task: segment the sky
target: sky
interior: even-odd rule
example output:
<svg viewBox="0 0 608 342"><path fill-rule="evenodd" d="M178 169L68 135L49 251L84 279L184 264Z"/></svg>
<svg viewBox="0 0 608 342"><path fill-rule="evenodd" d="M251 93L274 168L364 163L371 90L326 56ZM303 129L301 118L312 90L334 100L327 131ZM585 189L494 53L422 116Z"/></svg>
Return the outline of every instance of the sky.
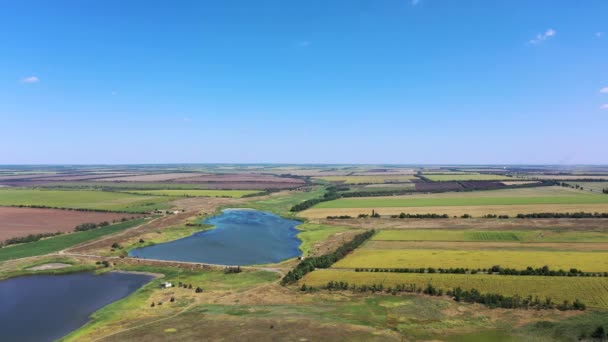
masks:
<svg viewBox="0 0 608 342"><path fill-rule="evenodd" d="M608 164L608 0L563 1L333 0L222 0L176 1L132 0L74 1L3 1L0 12L0 164L270 163L463 164Z"/></svg>

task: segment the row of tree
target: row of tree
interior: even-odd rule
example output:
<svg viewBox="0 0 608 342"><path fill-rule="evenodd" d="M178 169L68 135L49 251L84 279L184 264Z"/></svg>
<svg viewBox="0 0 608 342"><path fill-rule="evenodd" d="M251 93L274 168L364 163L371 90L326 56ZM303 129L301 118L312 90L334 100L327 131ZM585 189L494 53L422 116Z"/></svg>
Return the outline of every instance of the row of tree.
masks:
<svg viewBox="0 0 608 342"><path fill-rule="evenodd" d="M431 274L439 273L446 274L478 274L501 275L534 276L553 276L557 277L561 276L568 277L608 277L608 272L585 272L575 268L571 268L567 271L562 269L556 270L551 270L547 265L540 268L534 268L530 266L523 270L519 270L512 268L506 268L496 265L489 268L479 268L475 269L465 268L437 268L431 267L409 268L355 268L355 272L377 272L400 273L418 273L422 274L426 273Z"/></svg>
<svg viewBox="0 0 608 342"><path fill-rule="evenodd" d="M306 274L315 270L315 268L328 268L336 262L344 257L374 235L375 230L371 230L357 235L350 241L337 248L334 252L318 257L307 257L302 261L292 270L287 273L281 281L282 285L292 284L302 278Z"/></svg>
<svg viewBox="0 0 608 342"><path fill-rule="evenodd" d="M64 233L63 232L56 232L50 233L30 234L26 236L10 238L2 242L0 242L0 247L16 244L33 242L38 241L44 238L55 236L59 235Z"/></svg>
<svg viewBox="0 0 608 342"><path fill-rule="evenodd" d="M577 219L582 218L608 218L608 213L602 213L594 212L596 213L578 212L573 213L541 213L519 214L515 217L522 219L527 218L573 218Z"/></svg>
<svg viewBox="0 0 608 342"><path fill-rule="evenodd" d="M493 293L482 293L476 289L464 290L459 287L444 292L443 289L435 287L430 283L424 288L420 287L415 284L399 284L394 287L386 287L382 284L362 285L349 284L348 282L338 281L329 281L322 289L333 291L340 291L349 290L356 292L389 293L395 295L399 293L413 293L424 294L432 296L441 296L446 295L458 302L477 303L485 305L491 308L501 308L514 309L518 308L529 309L556 309L565 311L568 310L586 310L586 305L577 299L571 302L567 300L560 304L554 303L551 298L546 298L542 301L538 296L534 297L530 295L524 298L517 295L513 296L509 296ZM313 292L315 289L304 284L301 288L302 291Z"/></svg>
<svg viewBox="0 0 608 342"><path fill-rule="evenodd" d="M86 231L98 228L104 227L109 225L110 223L106 221L99 223L87 223L81 224L75 227L74 231L77 232L82 231Z"/></svg>
<svg viewBox="0 0 608 342"><path fill-rule="evenodd" d="M80 208L71 208L59 207L43 205L25 205L19 204L21 205L9 205L6 207L28 208L47 209L66 210L70 211L93 212L119 213L140 214L147 214L147 212L132 212L128 211L110 210L102 209ZM153 205L156 203L145 203L141 206L148 205Z"/></svg>

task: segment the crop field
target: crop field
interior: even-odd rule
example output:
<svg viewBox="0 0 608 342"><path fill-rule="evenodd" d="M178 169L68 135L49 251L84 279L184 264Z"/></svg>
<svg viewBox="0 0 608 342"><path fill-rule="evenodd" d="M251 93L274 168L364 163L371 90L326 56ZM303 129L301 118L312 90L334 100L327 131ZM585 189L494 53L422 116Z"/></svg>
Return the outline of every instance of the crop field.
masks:
<svg viewBox="0 0 608 342"><path fill-rule="evenodd" d="M131 212L150 211L156 209L164 209L170 207L167 202L173 199L171 197L163 196L146 196L112 192L77 190L56 190L22 189L2 188L0 191L0 206L12 206L21 205L30 206L34 205L61 208L93 209Z"/></svg>
<svg viewBox="0 0 608 342"><path fill-rule="evenodd" d="M601 243L608 242L608 231L588 231L576 232L565 230L511 230L505 231L471 230L428 229L409 229L407 230L382 230L375 234L372 240L381 241L438 241L461 242L502 242L507 241L533 243L565 243L569 242L586 243Z"/></svg>
<svg viewBox="0 0 608 342"><path fill-rule="evenodd" d="M418 178L413 175L368 175L352 176L328 176L316 177L314 178L325 180L331 182L339 182L347 184L372 184L395 183L406 183Z"/></svg>
<svg viewBox="0 0 608 342"><path fill-rule="evenodd" d="M590 175L583 174L579 175L530 175L525 177L534 179L543 180L561 180L568 181L585 180L589 179L596 180L608 180L608 174L600 175Z"/></svg>
<svg viewBox="0 0 608 342"><path fill-rule="evenodd" d="M325 285L330 281L343 281L353 284L361 285L382 284L386 287L402 284L415 284L419 287L426 287L429 283L434 286L446 290L458 287L465 289L477 289L483 293L500 293L506 295L518 295L524 297L529 295L538 296L542 299L549 296L556 302L578 299L590 306L608 308L608 278L602 277L559 277L491 275L481 274L474 275L446 274L430 274L367 272L359 272L328 269L326 270L318 270L308 274L300 283L316 287Z"/></svg>
<svg viewBox="0 0 608 342"><path fill-rule="evenodd" d="M181 190L169 189L167 190L132 190L127 192L130 193L144 195L162 196L185 197L223 197L240 198L247 195L251 195L255 194L260 193L260 191L252 190L195 190L197 189L189 190Z"/></svg>
<svg viewBox="0 0 608 342"><path fill-rule="evenodd" d="M29 208L0 207L0 241L15 237L25 236L31 234L62 232L72 231L77 225L85 223L99 223L105 221L111 222L115 220L119 220L125 217L130 217L131 215L120 213L70 211L55 209Z"/></svg>
<svg viewBox="0 0 608 342"><path fill-rule="evenodd" d="M48 238L33 242L0 248L0 262L13 259L20 258L43 255L60 251L79 244L97 239L107 235L116 233L139 225L145 222L145 219L137 219L86 231L66 234Z"/></svg>
<svg viewBox="0 0 608 342"><path fill-rule="evenodd" d="M302 217L313 218L321 218L329 216L345 215L356 216L360 214L370 214L373 209L383 215L397 215L401 213L418 214L434 213L455 216L469 214L478 217L488 214L494 214L515 215L519 213L548 212L608 212L608 195L555 186L545 187L462 192L454 192L431 194L415 194L411 195L356 198L344 198L320 203L312 208L301 213Z"/></svg>
<svg viewBox="0 0 608 342"><path fill-rule="evenodd" d="M488 174L467 174L455 173L453 174L423 174L424 177L432 181L440 182L445 181L485 181L500 180L498 181L507 180L516 180L515 178L502 175Z"/></svg>
<svg viewBox="0 0 608 342"><path fill-rule="evenodd" d="M524 269L529 266L537 268L546 265L553 269L564 269L577 268L589 272L608 272L608 252L562 252L534 251L502 251L470 250L408 249L401 250L387 249L373 249L361 248L334 264L334 268L414 268L423 267L446 268L489 268L495 265L511 268Z"/></svg>

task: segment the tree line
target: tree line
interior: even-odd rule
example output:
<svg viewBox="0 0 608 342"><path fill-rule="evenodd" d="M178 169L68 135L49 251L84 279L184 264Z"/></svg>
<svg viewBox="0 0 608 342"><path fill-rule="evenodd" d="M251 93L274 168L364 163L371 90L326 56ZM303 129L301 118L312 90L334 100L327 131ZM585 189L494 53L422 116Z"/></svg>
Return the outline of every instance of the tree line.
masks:
<svg viewBox="0 0 608 342"><path fill-rule="evenodd" d="M70 211L93 212L116 213L140 214L147 214L148 212L141 211L141 212L122 211L118 210L97 209L85 208L73 208L59 207L43 205L26 205L21 204L17 205L6 205L5 207L29 208L46 209L66 210ZM145 203L144 205L153 205L156 203Z"/></svg>
<svg viewBox="0 0 608 342"><path fill-rule="evenodd" d="M515 217L522 219L527 218L573 218L577 219L582 218L608 218L608 213L602 213L594 212L596 213L578 212L573 213L539 213L519 214Z"/></svg>
<svg viewBox="0 0 608 342"><path fill-rule="evenodd" d="M285 285L294 283L300 279L306 274L315 270L315 268L328 268L336 262L344 257L374 235L376 230L371 230L357 235L350 241L337 248L334 252L317 257L307 257L302 261L292 270L287 273L281 281L281 285Z"/></svg>
<svg viewBox="0 0 608 342"><path fill-rule="evenodd" d="M423 273L433 274L437 273L446 274L477 274L500 275L532 276L577 277L608 277L608 272L583 272L581 269L571 268L567 271L562 269L556 270L552 270L547 266L536 268L529 266L526 269L518 270L514 268L504 268L498 265L487 268L478 268L474 269L466 268L437 268L431 267L409 268L355 268L355 272L376 272L399 273Z"/></svg>
<svg viewBox="0 0 608 342"><path fill-rule="evenodd" d="M320 288L331 291L339 291L350 290L354 292L360 292L385 293L396 295L399 293L412 293L423 294L431 296L441 296L446 295L458 302L477 303L485 305L491 308L522 309L556 309L564 311L571 310L578 310L582 311L586 310L586 305L577 299L571 302L567 300L560 304L555 303L551 298L546 298L542 301L538 296L534 297L530 295L523 298L518 295L510 296L494 293L482 293L476 289L464 290L459 287L445 291L428 283L426 287L420 287L415 284L399 284L393 287L386 287L382 284L361 285L351 284L341 281L330 281L325 285ZM317 290L313 287L304 285L301 287L301 291L312 292Z"/></svg>

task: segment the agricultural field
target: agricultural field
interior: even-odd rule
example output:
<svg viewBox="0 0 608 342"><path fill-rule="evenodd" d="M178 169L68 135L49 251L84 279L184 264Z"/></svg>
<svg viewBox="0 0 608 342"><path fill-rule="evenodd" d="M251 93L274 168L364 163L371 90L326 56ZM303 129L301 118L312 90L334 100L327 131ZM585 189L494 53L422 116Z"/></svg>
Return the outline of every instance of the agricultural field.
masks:
<svg viewBox="0 0 608 342"><path fill-rule="evenodd" d="M120 220L123 218L129 218L133 216L122 213L98 212L91 212L53 209L33 208L0 207L0 242L9 238L25 236L31 234L35 234L61 232L71 232L78 224L89 223L111 222Z"/></svg>
<svg viewBox="0 0 608 342"><path fill-rule="evenodd" d="M143 195L161 196L184 197L223 197L240 198L244 196L258 194L260 193L260 191L252 190L195 190L197 189L189 190L181 190L170 189L166 190L130 190L125 192L134 194Z"/></svg>
<svg viewBox="0 0 608 342"><path fill-rule="evenodd" d="M56 208L69 208L102 210L132 212L146 212L158 209L167 209L172 206L167 202L172 201L172 197L162 196L151 196L137 195L114 192L79 190L50 190L2 188L0 191L0 206L44 206Z"/></svg>
<svg viewBox="0 0 608 342"><path fill-rule="evenodd" d="M576 185L581 186L583 190L587 190L603 194L603 190L608 189L608 182L580 182L576 181L574 182L568 182L568 184L576 186Z"/></svg>
<svg viewBox="0 0 608 342"><path fill-rule="evenodd" d="M503 250L496 252L484 250L475 250L405 249L404 250L360 248L344 259L334 264L334 268L412 268L423 267L446 268L490 268L495 265L509 268L524 269L529 266L539 268L546 265L555 270L559 269L568 270L572 268L581 269L588 272L608 272L608 252L568 252L528 251L515 251Z"/></svg>
<svg viewBox="0 0 608 342"><path fill-rule="evenodd" d="M38 241L32 242L0 248L0 262L13 259L30 257L44 255L57 252L72 247L81 243L92 241L108 235L114 234L142 224L147 220L143 219L136 219L129 221L123 222L99 228L81 232L76 232L43 239Z"/></svg>
<svg viewBox="0 0 608 342"><path fill-rule="evenodd" d="M424 174L422 176L430 180L435 182L452 181L500 181L517 180L512 177L502 175L488 174L464 173L432 174L434 173Z"/></svg>
<svg viewBox="0 0 608 342"><path fill-rule="evenodd" d="M604 195L556 186L542 187L481 191L423 194L383 197L355 198L343 198L318 204L312 208L301 213L302 217L313 218L322 218L328 216L370 214L371 210L378 212L382 215L397 215L401 213L418 214L432 213L456 216L467 214L478 217L488 214L505 215L516 215L520 213L549 212L608 212L608 196Z"/></svg>
<svg viewBox="0 0 608 342"><path fill-rule="evenodd" d="M413 175L360 175L356 176L352 175L347 176L330 176L314 177L317 179L321 179L326 181L333 182L348 184L379 184L402 183L406 183L419 178Z"/></svg>
<svg viewBox="0 0 608 342"><path fill-rule="evenodd" d="M483 293L494 293L499 292L505 295L518 295L525 298L530 295L542 298L549 297L558 302L565 300L571 301L578 299L590 306L595 307L608 308L608 277L563 277L521 276L492 275L480 274L473 275L469 274L464 275L458 274L425 274L403 273L367 272L357 272L350 270L341 270L330 269L311 272L300 282L312 286L322 286L331 281L343 281L353 284L361 285L382 284L386 287L404 284L414 284L423 288L429 284L445 290L460 287L464 289L477 289Z"/></svg>
<svg viewBox="0 0 608 342"><path fill-rule="evenodd" d="M512 242L537 243L564 243L568 242L585 243L599 243L608 242L608 230L604 231L570 231L562 229L556 230L538 230L534 229L526 230L503 230L499 231L483 230L443 229L428 229L388 230L389 229L380 231L371 239L375 241L437 241L460 242L503 242L507 241Z"/></svg>

